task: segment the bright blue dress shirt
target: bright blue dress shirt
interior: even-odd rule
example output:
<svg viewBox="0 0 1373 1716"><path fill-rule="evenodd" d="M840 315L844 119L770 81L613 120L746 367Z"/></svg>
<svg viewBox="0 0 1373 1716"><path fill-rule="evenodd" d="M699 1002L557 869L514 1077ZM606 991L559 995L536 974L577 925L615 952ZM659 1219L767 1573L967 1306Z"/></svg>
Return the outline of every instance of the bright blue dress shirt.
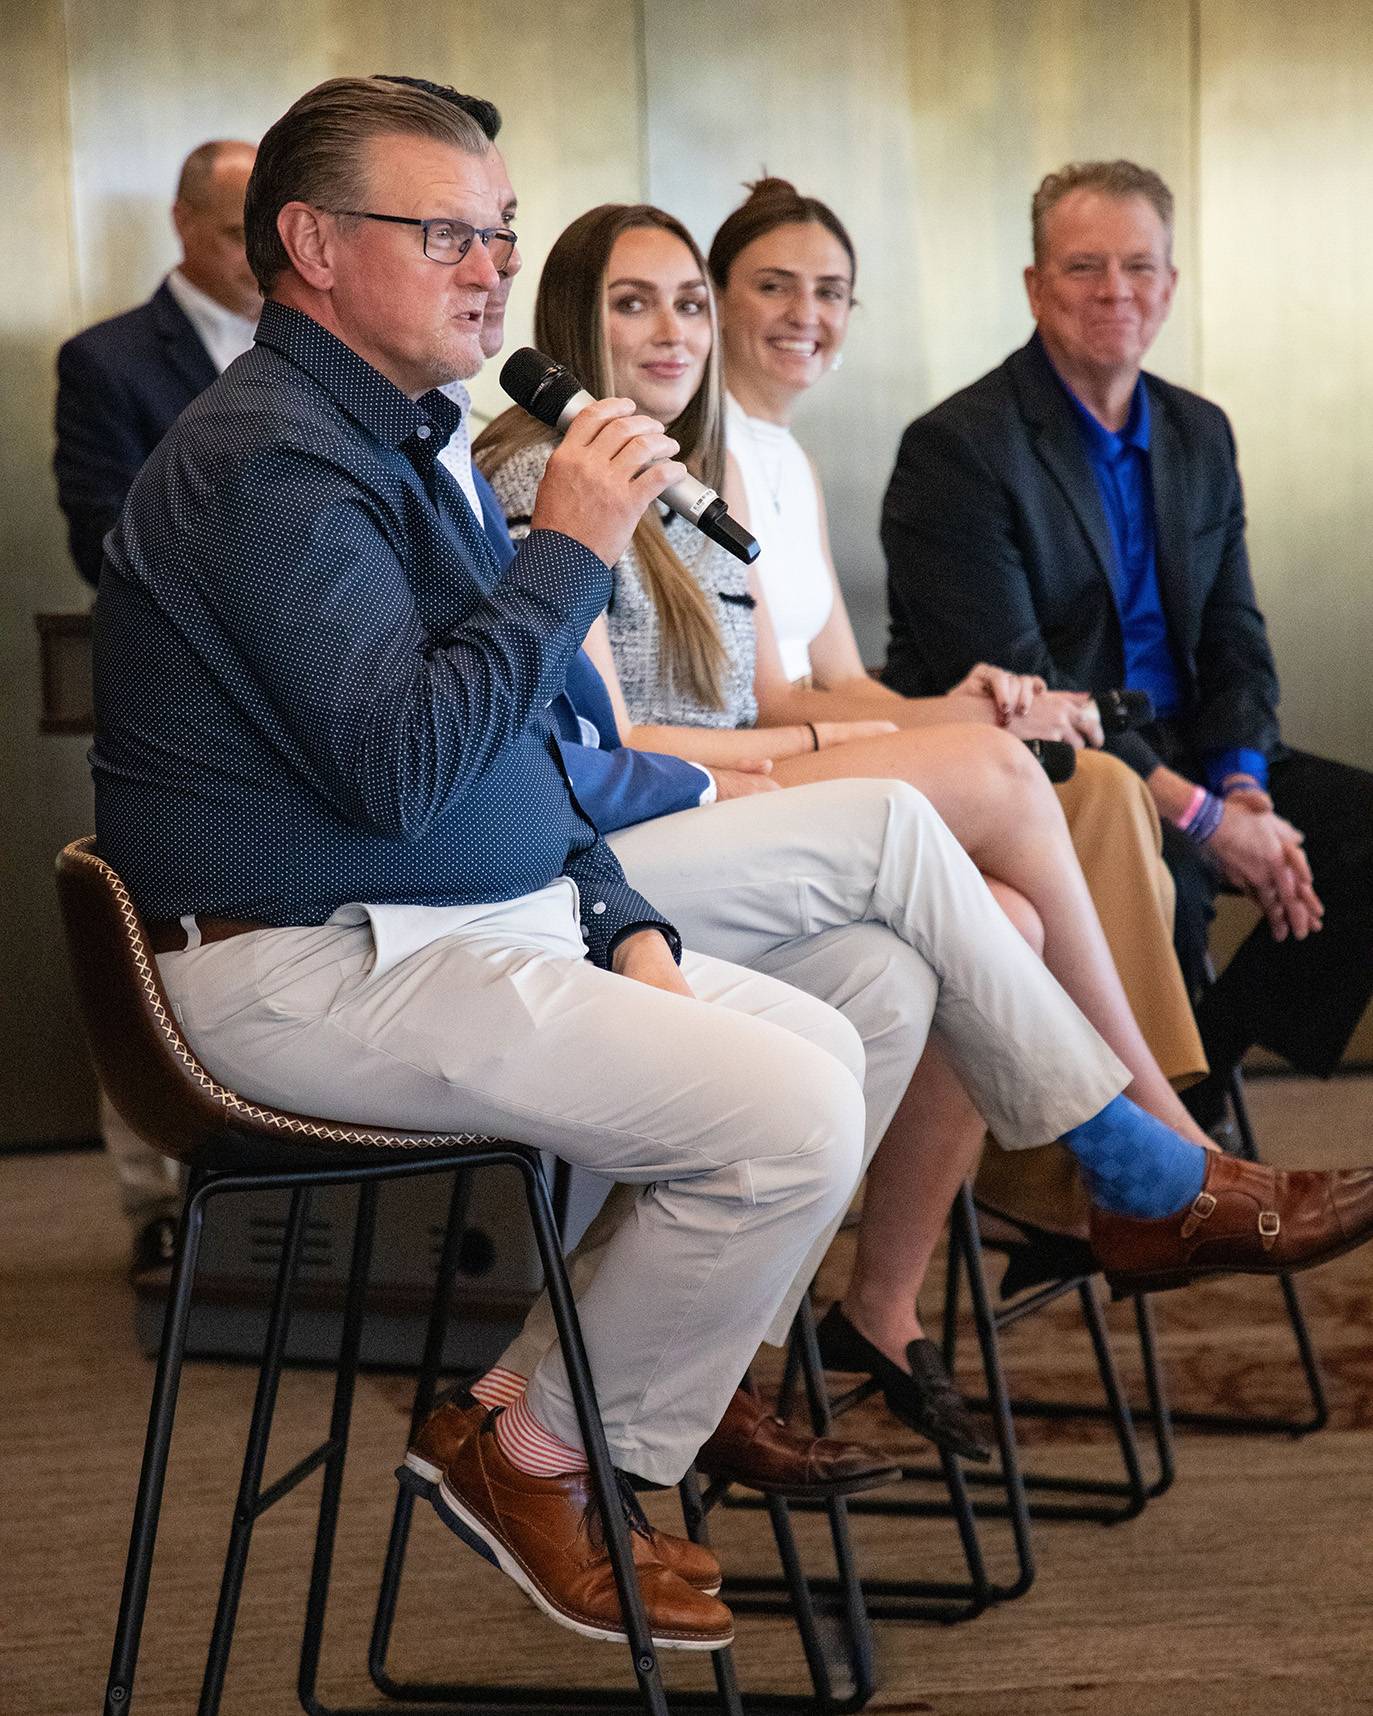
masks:
<svg viewBox="0 0 1373 1716"><path fill-rule="evenodd" d="M95 625L97 738L92 752L99 845L150 919L201 913L281 925L320 924L345 902L459 905L522 897L565 873L577 883L589 957L606 967L617 941L637 928L659 928L678 952L675 930L633 889L573 794L549 714L581 638L610 595L611 571L581 544L555 531L535 531L504 568L437 453L458 423L457 407L436 392L414 402L309 316L272 301L264 306L255 345L184 412L141 472L107 545Z"/></svg>
<svg viewBox="0 0 1373 1716"><path fill-rule="evenodd" d="M1150 407L1142 376L1136 383L1126 423L1118 433L1105 428L1059 376L1072 409L1109 525L1114 550L1111 585L1120 618L1125 666L1124 686L1149 693L1157 718L1165 719L1180 709L1183 698L1158 582L1150 455ZM1268 761L1260 751L1238 749L1201 758L1207 784L1216 791L1228 776L1241 772L1266 785Z"/></svg>
<svg viewBox="0 0 1373 1716"><path fill-rule="evenodd" d="M1141 379L1136 385L1127 421L1119 433L1108 430L1064 384L1105 512L1114 549L1111 584L1121 622L1125 662L1124 687L1148 692L1159 719L1176 712L1182 700L1158 584L1149 455L1150 427L1148 396Z"/></svg>

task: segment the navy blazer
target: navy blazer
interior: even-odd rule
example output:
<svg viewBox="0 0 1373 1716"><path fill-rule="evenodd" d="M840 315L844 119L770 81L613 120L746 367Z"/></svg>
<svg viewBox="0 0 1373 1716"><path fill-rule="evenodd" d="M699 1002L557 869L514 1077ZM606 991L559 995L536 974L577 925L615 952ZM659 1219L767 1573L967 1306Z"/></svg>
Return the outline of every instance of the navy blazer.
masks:
<svg viewBox="0 0 1373 1716"><path fill-rule="evenodd" d="M1124 669L1122 633L1112 585L1113 550L1108 522L1069 401L1037 339L991 373L938 406L907 428L883 505L882 539L887 559L891 636L885 682L906 695L941 694L981 659L1021 673L1040 673L1052 687L1105 691L1121 685ZM1217 405L1146 374L1152 429L1150 454L1159 587L1184 701L1173 722L1184 746L1196 756L1242 748L1272 753L1279 744L1277 675L1247 561L1243 498L1230 425ZM1108 747L1146 776L1160 761L1144 737L1135 732L1108 739Z"/></svg>
<svg viewBox="0 0 1373 1716"><path fill-rule="evenodd" d="M702 768L673 756L636 750L621 744L611 701L602 678L586 653L579 649L569 668L564 693L551 707L563 761L580 805L603 835L634 824L698 805L707 782ZM473 467L487 533L504 567L513 559L515 551L501 507L485 478ZM596 746L585 744L579 717L590 723L599 735Z"/></svg>
<svg viewBox="0 0 1373 1716"><path fill-rule="evenodd" d="M164 282L149 302L75 335L59 349L54 466L60 506L67 519L70 553L81 576L92 585L98 584L105 535L116 523L135 475L180 412L216 378L217 370L204 345Z"/></svg>

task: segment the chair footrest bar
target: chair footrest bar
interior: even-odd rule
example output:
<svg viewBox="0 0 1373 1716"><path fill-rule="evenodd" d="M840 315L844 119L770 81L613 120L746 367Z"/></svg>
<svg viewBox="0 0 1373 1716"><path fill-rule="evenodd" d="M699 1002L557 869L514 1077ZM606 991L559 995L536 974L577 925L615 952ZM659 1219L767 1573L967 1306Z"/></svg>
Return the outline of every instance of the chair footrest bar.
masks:
<svg viewBox="0 0 1373 1716"><path fill-rule="evenodd" d="M523 1716L561 1716L568 1711L617 1713L626 1710L643 1711L643 1697L636 1689L578 1688L561 1689L548 1686L496 1686L399 1683L387 1691L388 1703L357 1706L329 1706L327 1716L444 1716L502 1716L515 1709ZM725 1708L714 1692L691 1690L672 1693L671 1710L721 1711ZM768 1710L766 1694L749 1699L748 1712ZM773 1706L774 1710L795 1713L798 1703L790 1698Z"/></svg>
<svg viewBox="0 0 1373 1716"><path fill-rule="evenodd" d="M321 1444L297 1463L265 1490L260 1491L251 1509L251 1517L255 1519L259 1517L278 1501L282 1499L323 1465L337 1451L337 1445L332 1439Z"/></svg>

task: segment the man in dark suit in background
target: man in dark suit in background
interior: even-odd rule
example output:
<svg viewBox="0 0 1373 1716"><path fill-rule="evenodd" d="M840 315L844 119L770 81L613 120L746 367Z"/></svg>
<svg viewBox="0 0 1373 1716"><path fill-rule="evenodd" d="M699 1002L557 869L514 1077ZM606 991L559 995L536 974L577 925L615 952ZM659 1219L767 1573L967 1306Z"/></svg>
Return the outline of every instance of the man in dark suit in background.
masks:
<svg viewBox="0 0 1373 1716"><path fill-rule="evenodd" d="M117 521L127 493L142 464L180 412L251 344L262 301L244 251L243 202L256 150L247 142L213 141L198 146L183 163L171 213L182 247L182 260L147 303L76 335L59 350L54 470L74 564L90 586L98 583L105 536ZM99 1125L118 1177L121 1205L132 1231L131 1273L136 1283L164 1279L170 1266L181 1194L180 1168L136 1136L102 1096Z"/></svg>
<svg viewBox="0 0 1373 1716"><path fill-rule="evenodd" d="M80 574L92 586L98 582L104 537L117 520L135 474L175 418L234 358L250 347L262 301L244 253L243 197L255 156L253 145L233 140L202 143L185 161L171 215L182 246L182 260L147 303L77 334L59 351L55 466L60 504L68 522L70 552Z"/></svg>
<svg viewBox="0 0 1373 1716"><path fill-rule="evenodd" d="M1251 895L1266 914L1197 1009L1212 1076L1189 1097L1204 1124L1218 1119L1223 1083L1245 1049L1257 1041L1312 1075L1333 1071L1373 991L1373 775L1284 746L1278 733L1278 680L1247 562L1243 500L1230 424L1217 406L1141 371L1144 358L1170 309L1177 278L1171 259L1173 199L1157 173L1121 161L1071 166L1045 179L1032 202L1034 262L1024 273L1037 333L995 371L920 418L906 430L882 511L892 625L886 682L907 695L941 693L979 659L1044 677L1051 688L1103 692L1122 685L1149 692L1158 718L1148 728L1107 742L1146 779L1164 822L1164 851L1178 887L1176 947L1194 993L1204 986L1207 932L1222 883Z"/></svg>

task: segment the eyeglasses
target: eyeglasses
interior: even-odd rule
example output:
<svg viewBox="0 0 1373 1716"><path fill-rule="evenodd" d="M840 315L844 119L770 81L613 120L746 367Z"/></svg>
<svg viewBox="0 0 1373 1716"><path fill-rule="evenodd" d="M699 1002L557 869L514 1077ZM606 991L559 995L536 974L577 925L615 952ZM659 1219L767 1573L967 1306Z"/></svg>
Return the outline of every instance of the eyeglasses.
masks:
<svg viewBox="0 0 1373 1716"><path fill-rule="evenodd" d="M462 220L449 218L422 219L355 210L337 210L337 215L421 228L423 235L423 249L426 257L445 266L456 265L467 255L475 238L481 241L492 265L498 273L505 270L517 245L517 235L508 229L498 228L479 229Z"/></svg>

